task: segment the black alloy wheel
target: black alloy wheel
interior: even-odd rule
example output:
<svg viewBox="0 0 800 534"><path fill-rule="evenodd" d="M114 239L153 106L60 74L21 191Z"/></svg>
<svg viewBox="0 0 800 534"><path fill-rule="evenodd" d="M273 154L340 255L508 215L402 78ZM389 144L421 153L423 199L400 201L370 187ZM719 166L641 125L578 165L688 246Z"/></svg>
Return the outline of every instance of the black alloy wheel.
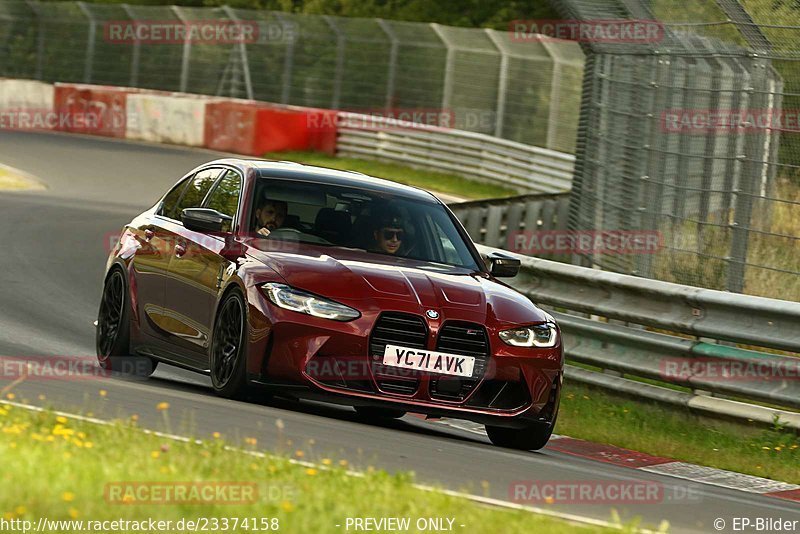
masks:
<svg viewBox="0 0 800 534"><path fill-rule="evenodd" d="M244 301L238 292L234 291L227 296L220 307L214 327L211 348L210 360L212 385L217 393L225 397L232 398L241 396L244 392L246 385L245 372L244 349L246 322Z"/></svg>

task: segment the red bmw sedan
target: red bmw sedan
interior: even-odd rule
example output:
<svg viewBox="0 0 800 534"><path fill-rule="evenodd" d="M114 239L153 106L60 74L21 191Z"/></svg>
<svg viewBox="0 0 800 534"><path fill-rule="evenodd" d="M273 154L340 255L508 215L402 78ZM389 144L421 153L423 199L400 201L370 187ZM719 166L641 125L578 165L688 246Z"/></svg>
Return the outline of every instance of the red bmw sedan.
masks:
<svg viewBox="0 0 800 534"><path fill-rule="evenodd" d="M460 222L440 200L423 190L355 173L281 162L226 159L208 163L188 173L157 203L125 226L109 257L97 325L97 355L102 366L149 374L160 361L209 375L215 392L226 397L240 397L247 389L296 398L316 398L350 405L367 418L399 417L407 412L475 421L485 425L490 440L497 445L531 450L543 447L550 437L557 417L564 362L559 328L552 317L498 278L516 276L520 261L498 252L482 259Z"/></svg>

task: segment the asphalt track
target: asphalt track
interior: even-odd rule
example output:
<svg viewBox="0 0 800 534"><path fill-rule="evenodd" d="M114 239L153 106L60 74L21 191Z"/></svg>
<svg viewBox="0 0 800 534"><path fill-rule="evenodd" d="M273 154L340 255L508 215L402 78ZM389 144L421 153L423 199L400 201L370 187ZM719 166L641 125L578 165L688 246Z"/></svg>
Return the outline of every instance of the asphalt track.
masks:
<svg viewBox="0 0 800 534"><path fill-rule="evenodd" d="M607 521L613 507L625 521L640 516L643 525L657 526L663 519L670 523L672 532L715 532L713 520L723 518L730 533L733 517L800 519L800 507L795 503L715 486L692 483L678 479L587 460L546 449L540 452L517 452L493 447L483 435L411 417L383 424L364 424L349 408L307 402L302 404L283 400L239 402L215 398L205 377L162 365L149 381L115 378L65 381L29 380L15 387L17 400L74 412L92 412L95 417L110 418L138 414L141 426L164 431L162 418L155 408L160 401L170 402L174 432L205 437L217 431L231 438L256 437L260 447L285 450L305 449L308 458L334 457L348 459L354 466L415 471L418 482L484 495L484 480L491 497L508 501L510 483L522 480L559 481L606 481L651 480L663 484L667 495L681 496L690 485L695 498L653 503L603 505L575 503L549 506L554 510ZM0 193L0 355L5 356L94 356L94 326L107 248L104 240L138 213L152 205L163 192L190 168L220 155L209 151L141 144L80 136L0 131L0 162L38 176L49 188L37 193ZM278 443L277 419L284 421L283 440ZM0 376L0 387L9 380Z"/></svg>

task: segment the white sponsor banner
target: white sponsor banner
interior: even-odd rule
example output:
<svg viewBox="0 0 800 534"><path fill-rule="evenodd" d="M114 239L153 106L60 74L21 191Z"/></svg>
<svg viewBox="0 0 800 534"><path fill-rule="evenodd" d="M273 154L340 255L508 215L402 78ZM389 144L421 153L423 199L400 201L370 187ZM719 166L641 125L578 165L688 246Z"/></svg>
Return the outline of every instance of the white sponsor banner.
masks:
<svg viewBox="0 0 800 534"><path fill-rule="evenodd" d="M205 109L208 99L202 98L189 98L185 95L178 96L164 95L129 94L127 102L127 127L126 138L161 143L166 143L193 146L203 146L204 140Z"/></svg>
<svg viewBox="0 0 800 534"><path fill-rule="evenodd" d="M15 111L34 110L40 113L52 112L54 105L54 89L53 85L41 82L29 80L0 79L0 111Z"/></svg>

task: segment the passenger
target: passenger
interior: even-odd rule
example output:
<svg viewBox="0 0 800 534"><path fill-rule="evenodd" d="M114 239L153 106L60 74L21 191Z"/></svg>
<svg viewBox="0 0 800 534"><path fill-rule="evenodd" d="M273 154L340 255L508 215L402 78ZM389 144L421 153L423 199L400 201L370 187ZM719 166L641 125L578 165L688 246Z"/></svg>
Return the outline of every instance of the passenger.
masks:
<svg viewBox="0 0 800 534"><path fill-rule="evenodd" d="M282 227L287 217L288 207L286 202L268 199L265 199L256 211L256 233L263 236L269 236L271 232L278 228Z"/></svg>

